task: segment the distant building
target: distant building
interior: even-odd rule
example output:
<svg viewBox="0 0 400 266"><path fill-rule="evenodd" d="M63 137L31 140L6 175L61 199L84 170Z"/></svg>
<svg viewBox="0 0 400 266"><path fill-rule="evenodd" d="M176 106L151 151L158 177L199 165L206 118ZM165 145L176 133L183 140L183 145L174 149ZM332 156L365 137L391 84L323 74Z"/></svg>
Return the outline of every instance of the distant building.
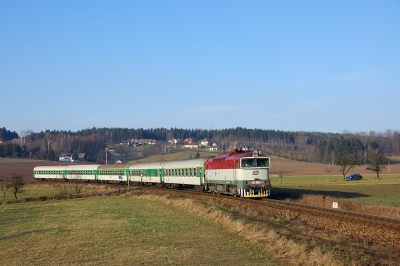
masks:
<svg viewBox="0 0 400 266"><path fill-rule="evenodd" d="M218 149L218 145L215 143L214 142L210 148L210 151L217 151Z"/></svg>
<svg viewBox="0 0 400 266"><path fill-rule="evenodd" d="M194 148L198 148L198 145L194 143L192 143L188 144L190 143L183 145L183 148L192 148L190 149Z"/></svg>
<svg viewBox="0 0 400 266"><path fill-rule="evenodd" d="M172 145L176 145L178 142L178 140L174 138L167 141Z"/></svg>
<svg viewBox="0 0 400 266"><path fill-rule="evenodd" d="M59 161L64 162L83 162L87 161L86 154L87 153L78 153L78 159L77 157L74 161L71 153L61 153L59 157Z"/></svg>
<svg viewBox="0 0 400 266"><path fill-rule="evenodd" d="M154 139L131 139L131 142L132 146L150 145L152 145L156 144L156 140Z"/></svg>
<svg viewBox="0 0 400 266"><path fill-rule="evenodd" d="M0 145L3 145L4 143L3 139L0 139Z"/></svg>
<svg viewBox="0 0 400 266"><path fill-rule="evenodd" d="M209 144L208 140L206 138L202 140L201 139L200 144L202 146L207 147Z"/></svg>
<svg viewBox="0 0 400 266"><path fill-rule="evenodd" d="M59 159L59 161L64 162L72 162L72 154L68 153L63 153L65 154L60 154Z"/></svg>
<svg viewBox="0 0 400 266"><path fill-rule="evenodd" d="M193 139L191 138L186 138L184 141L184 143L188 143L189 144L194 143Z"/></svg>

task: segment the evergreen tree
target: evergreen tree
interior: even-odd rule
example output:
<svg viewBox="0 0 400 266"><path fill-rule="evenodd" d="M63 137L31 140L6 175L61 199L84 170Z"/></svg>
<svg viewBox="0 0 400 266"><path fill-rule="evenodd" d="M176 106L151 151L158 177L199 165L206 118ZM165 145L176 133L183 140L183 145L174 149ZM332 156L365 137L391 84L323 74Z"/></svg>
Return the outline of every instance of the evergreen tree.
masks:
<svg viewBox="0 0 400 266"><path fill-rule="evenodd" d="M51 148L48 152L47 157L47 161L55 161L56 156L54 150L52 149Z"/></svg>

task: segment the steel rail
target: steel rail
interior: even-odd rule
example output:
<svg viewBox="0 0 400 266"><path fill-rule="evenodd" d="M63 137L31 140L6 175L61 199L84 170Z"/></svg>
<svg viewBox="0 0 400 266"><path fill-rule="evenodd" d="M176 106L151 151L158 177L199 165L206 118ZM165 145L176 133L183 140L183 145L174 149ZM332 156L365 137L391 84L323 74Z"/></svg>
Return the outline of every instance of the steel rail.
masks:
<svg viewBox="0 0 400 266"><path fill-rule="evenodd" d="M262 204L266 204L270 206L279 207L283 209L295 211L300 213L305 212L315 215L335 218L343 220L348 220L357 222L366 223L372 225L377 225L382 226L400 231L400 219L396 218L380 216L371 214L361 213L352 211L336 209L311 205L300 203L281 201L270 199L266 199L259 203Z"/></svg>
<svg viewBox="0 0 400 266"><path fill-rule="evenodd" d="M199 192L188 190L174 190L183 194L193 194L194 193L200 195L214 197L228 197L232 200L241 202L241 204L247 204L248 208L252 208L251 205L257 205L257 208L261 209L265 207L272 208L277 211L284 211L295 212L299 214L307 214L325 218L331 218L346 221L356 222L356 223L394 230L400 231L400 219L396 218L380 216L371 214L361 213L352 211L336 209L306 204L270 199L257 200L240 198L209 193ZM267 210L263 211L267 213Z"/></svg>

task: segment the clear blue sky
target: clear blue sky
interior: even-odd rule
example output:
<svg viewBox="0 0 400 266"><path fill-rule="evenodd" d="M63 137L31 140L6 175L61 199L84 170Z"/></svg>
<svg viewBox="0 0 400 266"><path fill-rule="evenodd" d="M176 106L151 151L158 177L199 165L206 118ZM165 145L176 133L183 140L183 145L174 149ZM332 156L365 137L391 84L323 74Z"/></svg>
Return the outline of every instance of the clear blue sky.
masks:
<svg viewBox="0 0 400 266"><path fill-rule="evenodd" d="M36 132L47 130L78 130L95 127L153 128L222 129L241 127L290 131L357 132L400 130L400 0L368 1L185 1L75 1L69 0L27 1L1 0L0 8L0 126L17 133L28 128Z"/></svg>

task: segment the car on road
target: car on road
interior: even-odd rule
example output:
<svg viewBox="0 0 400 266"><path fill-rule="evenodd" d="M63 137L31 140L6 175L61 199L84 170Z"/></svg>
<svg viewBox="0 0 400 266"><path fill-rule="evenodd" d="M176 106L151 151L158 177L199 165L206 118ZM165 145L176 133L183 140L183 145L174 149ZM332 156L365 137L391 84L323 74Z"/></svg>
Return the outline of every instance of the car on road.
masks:
<svg viewBox="0 0 400 266"><path fill-rule="evenodd" d="M362 179L362 175L358 174L352 174L348 176L344 179L347 181L356 180L360 180Z"/></svg>

